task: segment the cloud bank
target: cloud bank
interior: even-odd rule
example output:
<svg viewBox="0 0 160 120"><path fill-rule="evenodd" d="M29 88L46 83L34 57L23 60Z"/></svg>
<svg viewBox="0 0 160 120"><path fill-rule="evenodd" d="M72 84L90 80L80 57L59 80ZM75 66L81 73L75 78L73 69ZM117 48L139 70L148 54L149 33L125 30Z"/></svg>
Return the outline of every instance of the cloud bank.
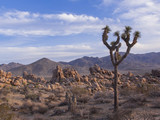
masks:
<svg viewBox="0 0 160 120"><path fill-rule="evenodd" d="M5 37L4 42L0 41L1 42L0 49L1 50L0 55L4 57L0 61L2 63L14 61L27 61L24 63L28 63L43 57L47 57L57 61L61 60L68 61L74 59L78 57L87 56L103 56L107 55L108 51L102 43L101 41L102 29L105 25L109 25L111 27L112 31L109 38L111 40L116 40L112 35L113 32L118 30L123 31L125 25L129 25L133 27L133 31L138 30L141 32L142 36L141 38L131 52L138 53L155 52L159 52L160 44L159 45L160 37L160 2L157 0L102 0L99 4L101 10L112 7L113 9L111 16L107 17L103 17L93 16L85 14L79 14L63 12L59 14L49 14L35 13L27 11L12 10L0 11L0 36L6 36L12 38L17 39L17 42L12 45L10 44L9 40L5 42ZM30 40L38 42L43 36L47 44L39 43L39 47L34 44L29 44ZM56 44L51 44L47 37L52 37ZM63 38L68 38L65 43L60 42ZM70 36L77 36L74 39ZM57 39L57 37L62 37L61 39ZM21 46L21 44L28 44L26 45ZM122 52L126 49L122 48ZM80 38L85 39L81 41ZM87 35L89 37L83 37ZM79 37L79 40L75 39ZM73 43L68 41L74 41ZM84 43L85 40L88 41ZM22 40L19 39L22 38Z"/></svg>

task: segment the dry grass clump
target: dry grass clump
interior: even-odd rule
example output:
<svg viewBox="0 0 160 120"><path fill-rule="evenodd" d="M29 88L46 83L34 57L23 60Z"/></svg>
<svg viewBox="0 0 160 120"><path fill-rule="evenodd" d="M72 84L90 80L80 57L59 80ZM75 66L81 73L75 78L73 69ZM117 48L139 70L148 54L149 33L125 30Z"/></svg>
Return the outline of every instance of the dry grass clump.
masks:
<svg viewBox="0 0 160 120"><path fill-rule="evenodd" d="M71 92L75 95L77 96L88 95L89 94L88 90L82 87L76 86L75 86L71 88Z"/></svg>
<svg viewBox="0 0 160 120"><path fill-rule="evenodd" d="M6 103L4 103L0 105L0 120L13 120L15 118L15 114L12 112L11 107Z"/></svg>
<svg viewBox="0 0 160 120"><path fill-rule="evenodd" d="M94 96L95 103L97 104L101 104L108 103L112 102L112 100L108 99L108 97L106 93L104 92L97 92Z"/></svg>
<svg viewBox="0 0 160 120"><path fill-rule="evenodd" d="M36 112L33 116L33 120L53 120L55 119L51 119L47 117L47 118L41 114L37 113Z"/></svg>
<svg viewBox="0 0 160 120"><path fill-rule="evenodd" d="M157 102L154 102L152 107L150 108L160 109L160 101L155 101Z"/></svg>
<svg viewBox="0 0 160 120"><path fill-rule="evenodd" d="M154 118L152 113L147 111L136 111L138 112L131 110L119 110L119 111L115 113L109 114L104 118L101 120L105 119L103 120L155 120L155 118Z"/></svg>
<svg viewBox="0 0 160 120"><path fill-rule="evenodd" d="M77 98L77 102L85 104L89 102L90 98L90 96L88 95L84 95L82 96Z"/></svg>
<svg viewBox="0 0 160 120"><path fill-rule="evenodd" d="M51 95L49 95L46 99L49 101L57 101L58 100L56 96L53 94Z"/></svg>
<svg viewBox="0 0 160 120"><path fill-rule="evenodd" d="M131 109L136 108L146 106L148 102L149 102L145 96L140 95L137 95L133 96L131 98L131 96L128 98L129 99L124 102L120 104L122 105L123 103L123 107L126 108L133 108Z"/></svg>
<svg viewBox="0 0 160 120"><path fill-rule="evenodd" d="M142 84L138 84L137 88L136 86L136 91L137 93L141 93L146 95L150 95L152 93L156 92L160 90L159 86L155 85L155 84L141 83Z"/></svg>
<svg viewBox="0 0 160 120"><path fill-rule="evenodd" d="M131 86L133 87L129 87L121 88L119 91L120 95L123 96L133 95L136 94L136 86Z"/></svg>
<svg viewBox="0 0 160 120"><path fill-rule="evenodd" d="M21 108L21 112L26 114L33 113L31 114L36 113L38 113L43 114L47 112L48 110L48 106L44 105L46 104L40 103L35 103L30 100L27 100L23 105Z"/></svg>
<svg viewBox="0 0 160 120"><path fill-rule="evenodd" d="M103 99L107 98L106 92L97 92L96 94L95 92L94 99L105 98Z"/></svg>
<svg viewBox="0 0 160 120"><path fill-rule="evenodd" d="M26 94L25 95L26 100L27 99L31 99L33 101L40 101L40 95L36 93L28 93Z"/></svg>
<svg viewBox="0 0 160 120"><path fill-rule="evenodd" d="M63 101L57 106L64 106L68 105L68 103L65 99L65 101Z"/></svg>
<svg viewBox="0 0 160 120"><path fill-rule="evenodd" d="M110 103L113 101L108 99L103 98L99 98L95 100L96 105L97 104L101 104Z"/></svg>
<svg viewBox="0 0 160 120"><path fill-rule="evenodd" d="M73 112L72 113L72 119L75 120L80 120L85 119L83 120L87 119L85 120L89 119L90 119L90 115L89 110L88 110L84 107L80 108L79 108Z"/></svg>
<svg viewBox="0 0 160 120"><path fill-rule="evenodd" d="M98 114L99 113L101 109L97 107L94 106L90 108L89 111L90 115L94 114Z"/></svg>
<svg viewBox="0 0 160 120"><path fill-rule="evenodd" d="M55 108L52 115L50 116L59 116L67 112L67 110L60 108Z"/></svg>
<svg viewBox="0 0 160 120"><path fill-rule="evenodd" d="M0 94L5 96L10 93L11 93L11 88L9 86L5 86L0 90Z"/></svg>

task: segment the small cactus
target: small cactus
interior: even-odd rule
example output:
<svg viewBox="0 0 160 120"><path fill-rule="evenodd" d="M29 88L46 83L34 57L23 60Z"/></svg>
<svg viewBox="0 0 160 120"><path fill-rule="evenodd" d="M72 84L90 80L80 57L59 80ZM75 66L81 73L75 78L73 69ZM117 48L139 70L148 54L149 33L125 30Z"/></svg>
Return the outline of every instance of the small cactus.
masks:
<svg viewBox="0 0 160 120"><path fill-rule="evenodd" d="M77 106L77 100L75 95L73 93L73 95L70 93L66 92L66 97L65 95L66 99L67 103L68 101L68 111L74 112Z"/></svg>

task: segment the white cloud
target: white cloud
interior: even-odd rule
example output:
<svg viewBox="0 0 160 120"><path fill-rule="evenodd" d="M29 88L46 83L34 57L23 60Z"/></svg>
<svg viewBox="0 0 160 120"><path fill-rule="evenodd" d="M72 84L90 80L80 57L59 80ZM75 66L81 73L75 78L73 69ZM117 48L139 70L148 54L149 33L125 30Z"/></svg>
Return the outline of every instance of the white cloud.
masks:
<svg viewBox="0 0 160 120"><path fill-rule="evenodd" d="M100 6L108 6L113 3L115 3L116 0L102 0Z"/></svg>
<svg viewBox="0 0 160 120"><path fill-rule="evenodd" d="M87 33L91 34L90 33L94 34L96 32L100 32L101 28L106 24L109 23L113 23L108 19L106 19L106 18L102 20L97 17L85 15L85 14L80 15L63 13L59 14L49 14L31 13L26 11L22 11L15 10L11 11L7 11L2 13L0 13L0 34L14 36L19 35L26 36L30 35L41 36L54 36L58 35L60 36L74 34Z"/></svg>
<svg viewBox="0 0 160 120"><path fill-rule="evenodd" d="M2 58L1 58L0 62L5 63L13 61L18 62L27 63L27 64L39 59L43 57L45 57L58 61L60 61L65 60L63 61L69 60L69 61L74 59L75 58L85 56L90 56L94 55L98 53L104 53L104 50L102 49L98 49L98 45L96 44L97 47L94 47L93 49L92 45L86 44L71 44L69 45L63 45L49 46L31 47L0 47L0 54L4 57Z"/></svg>
<svg viewBox="0 0 160 120"><path fill-rule="evenodd" d="M86 21L91 22L95 22L99 20L99 19L100 18L91 16L83 15L76 15L63 13L61 14L59 14L58 17L61 21L62 20L69 22L88 22Z"/></svg>
<svg viewBox="0 0 160 120"><path fill-rule="evenodd" d="M158 46L155 44L159 43L160 34L159 30L160 32L160 2L157 0L122 0L116 9L115 8L114 15L115 15L121 20L119 21L123 21L122 23L125 25L129 25L133 27L135 29L133 30L138 30L141 32L142 36L142 37L140 40L140 44L145 44L145 46L151 45L152 44L156 46ZM148 48L149 50L149 47L142 47L143 52L148 50L144 48ZM154 52L154 49L153 50Z"/></svg>

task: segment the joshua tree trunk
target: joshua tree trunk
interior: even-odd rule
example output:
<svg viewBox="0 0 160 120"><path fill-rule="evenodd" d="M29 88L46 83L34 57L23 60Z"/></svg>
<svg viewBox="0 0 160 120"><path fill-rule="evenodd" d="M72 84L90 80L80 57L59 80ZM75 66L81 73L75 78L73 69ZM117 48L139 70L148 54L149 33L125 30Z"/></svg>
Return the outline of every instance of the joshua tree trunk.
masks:
<svg viewBox="0 0 160 120"><path fill-rule="evenodd" d="M118 95L119 95L118 92L118 67L116 64L114 67L114 111L117 111L118 109L119 104Z"/></svg>
<svg viewBox="0 0 160 120"><path fill-rule="evenodd" d="M127 49L125 53L121 56L119 53L119 49L121 46L120 39L120 35L118 31L114 33L114 36L118 37L117 38L117 40L112 42L110 43L112 44L108 44L107 39L108 41L108 33L112 30L110 30L109 26L105 26L107 27L103 28L104 31L102 36L102 40L105 46L109 49L110 53L111 61L114 67L114 110L115 112L118 111L119 104L118 97L119 96L118 91L118 65L126 58L129 53L131 49L137 42L137 40L140 36L140 32L136 31L134 34L133 42L132 43L128 42L130 41L130 37L131 27L127 26L125 28L124 32L121 36L121 37L124 41L126 43Z"/></svg>

